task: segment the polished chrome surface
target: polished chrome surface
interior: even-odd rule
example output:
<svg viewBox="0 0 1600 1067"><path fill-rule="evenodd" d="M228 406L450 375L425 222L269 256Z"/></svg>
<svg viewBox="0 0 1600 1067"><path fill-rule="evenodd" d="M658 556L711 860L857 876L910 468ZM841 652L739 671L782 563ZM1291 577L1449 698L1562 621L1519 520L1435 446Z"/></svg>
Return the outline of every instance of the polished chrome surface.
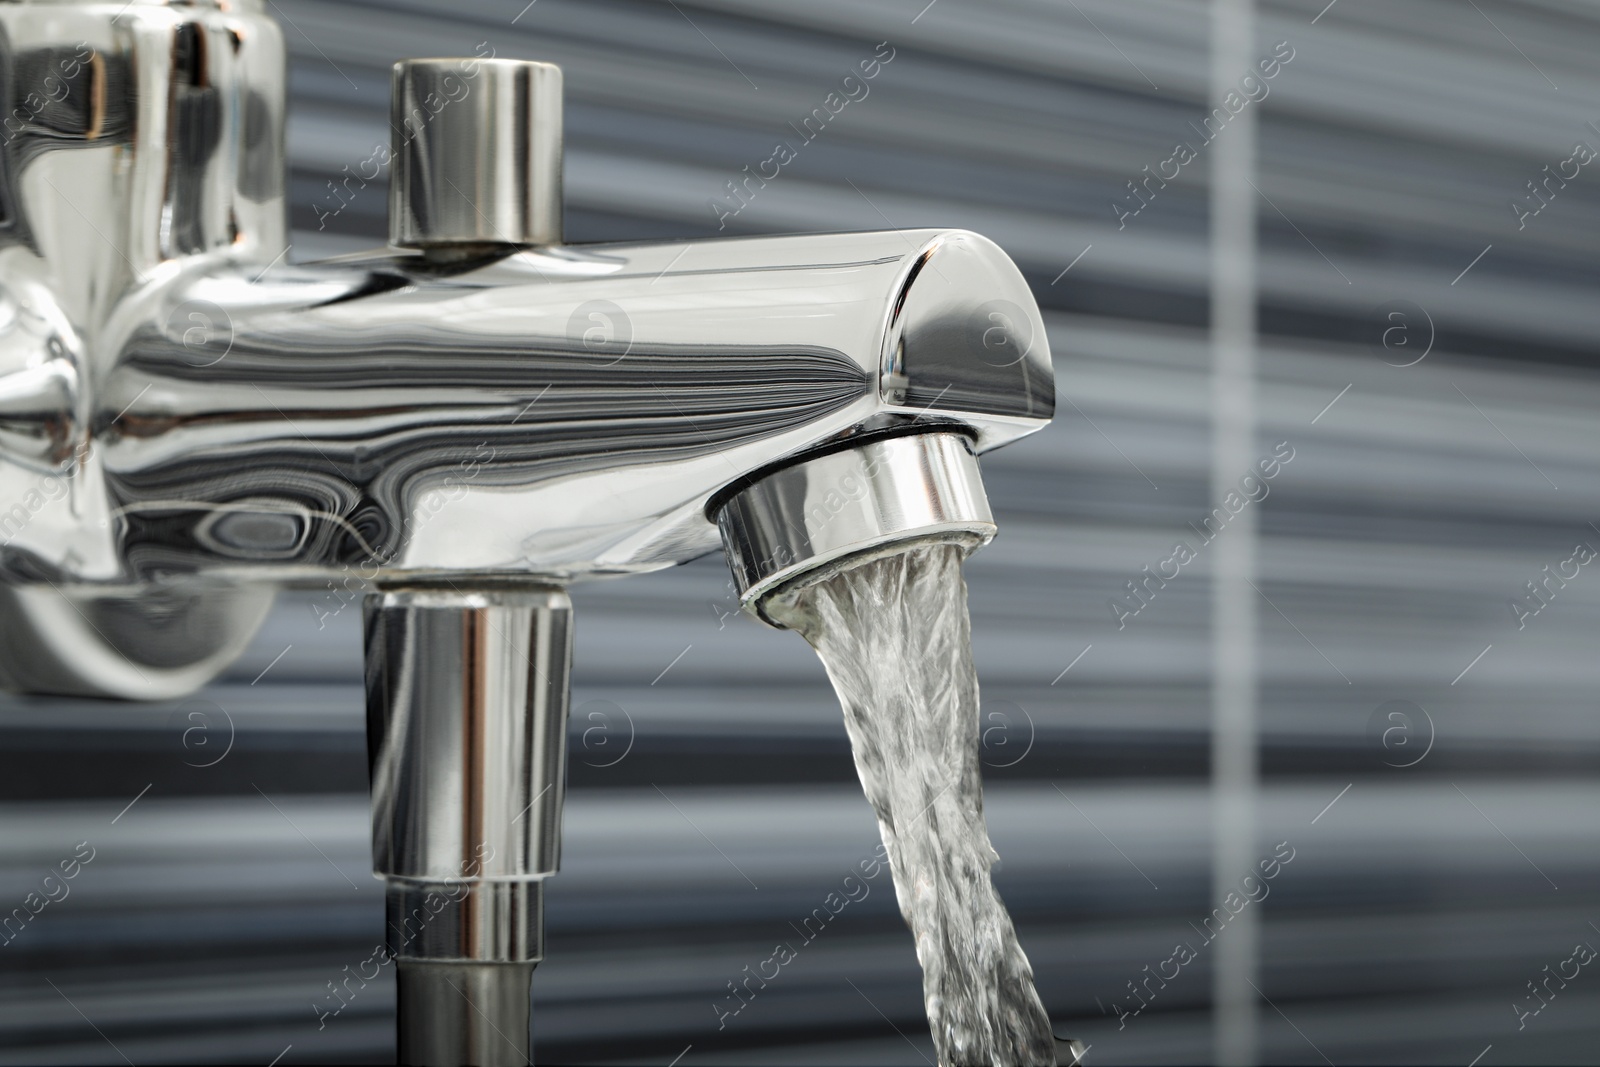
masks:
<svg viewBox="0 0 1600 1067"><path fill-rule="evenodd" d="M536 882L559 869L572 630L570 600L560 591L519 589L464 593L446 589L394 591L370 595L365 604L369 760L372 798L374 872L389 881L389 944L396 957L524 961L542 958L541 896Z"/></svg>
<svg viewBox="0 0 1600 1067"><path fill-rule="evenodd" d="M125 697L132 694L148 700L171 699L190 694L232 663L249 642L272 606L275 592L271 587L203 581L164 583L132 592L81 586L59 591L47 585L0 586L0 687L13 691L95 697Z"/></svg>
<svg viewBox="0 0 1600 1067"><path fill-rule="evenodd" d="M391 123L390 244L406 248L560 244L562 237L562 72L553 64L509 60L471 58L467 59L410 59L394 64Z"/></svg>
<svg viewBox="0 0 1600 1067"><path fill-rule="evenodd" d="M921 433L872 441L786 466L740 490L718 509L717 519L742 606L770 625L782 627L763 608L769 597L825 575L834 566L917 541L942 540L960 543L970 551L994 538L996 529L969 439L956 433Z"/></svg>
<svg viewBox="0 0 1600 1067"><path fill-rule="evenodd" d="M192 691L227 664L260 622L276 582L231 589L226 579L193 581L152 560L159 583L139 586L112 547L128 520L108 469L106 431L117 422L119 406L105 392L119 322L159 313L149 299L181 272L265 265L285 250L283 141L284 53L279 29L257 0L230 3L95 5L53 2L0 4L1 88L8 103L0 139L0 515L0 582L17 588L0 598L4 684L27 691L161 699ZM204 301L161 307L197 362L212 360L202 349L225 330L226 311ZM227 533L233 521L226 506L206 526Z"/></svg>
<svg viewBox="0 0 1600 1067"><path fill-rule="evenodd" d="M544 959L544 889L542 880L474 880L463 878L440 882L418 881L391 877L386 879L386 931L389 954L399 960L469 961L492 963L532 963Z"/></svg>
<svg viewBox="0 0 1600 1067"><path fill-rule="evenodd" d="M519 1067L533 1063L531 1031L531 981L534 964L498 964L401 961L397 964L397 1050L399 1063L424 1067Z"/></svg>

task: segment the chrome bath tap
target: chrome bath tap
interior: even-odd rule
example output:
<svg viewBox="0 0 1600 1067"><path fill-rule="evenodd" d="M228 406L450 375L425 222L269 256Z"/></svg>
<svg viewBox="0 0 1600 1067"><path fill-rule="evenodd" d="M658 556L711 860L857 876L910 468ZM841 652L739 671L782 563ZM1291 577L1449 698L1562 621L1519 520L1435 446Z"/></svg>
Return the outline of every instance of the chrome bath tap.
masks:
<svg viewBox="0 0 1600 1067"><path fill-rule="evenodd" d="M389 248L315 263L292 263L286 236L283 38L258 0L139 0L124 5L1 1L0 189L0 681L13 691L163 701L197 690L248 643L281 587L363 590L375 873L387 882L389 950L398 963L400 1056L407 1063L527 1063L531 969L543 955L542 884L558 867L572 628L567 583L669 567L724 548L746 608L833 565L924 538L979 546L995 532L974 456L1037 430L1052 417L1054 387L1043 323L1022 276L998 246L971 232L926 230L584 246L562 244L562 81L556 66L491 58L400 61L394 71Z"/></svg>

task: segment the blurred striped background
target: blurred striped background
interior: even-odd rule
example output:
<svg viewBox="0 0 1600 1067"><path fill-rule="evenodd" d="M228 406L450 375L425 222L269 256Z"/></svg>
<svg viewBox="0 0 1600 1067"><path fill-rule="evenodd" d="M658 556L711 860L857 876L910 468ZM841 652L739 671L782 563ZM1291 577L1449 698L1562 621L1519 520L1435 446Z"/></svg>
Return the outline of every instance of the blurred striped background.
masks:
<svg viewBox="0 0 1600 1067"><path fill-rule="evenodd" d="M1586 568L1520 630L1509 601L1585 542L1600 548L1600 388L1595 330L1600 175L1582 171L1519 227L1510 203L1583 141L1600 147L1600 5L1496 0L1261 2L1255 55L1294 50L1259 108L1261 454L1285 440L1296 450L1260 505L1261 853L1286 840L1295 851L1262 904L1260 1057L1271 1063L1592 1063L1600 1059L1600 974L1543 983L1585 941L1600 947L1600 719L1595 706L1600 577ZM716 199L884 40L895 58L722 233L961 225L990 235L1018 261L1046 312L1062 403L1050 429L985 461L1001 537L968 568L986 709L987 818L1003 863L996 874L1059 1030L1092 1042L1091 1063L1194 1063L1211 1056L1209 961L1194 929L1210 912L1208 557L1204 554L1121 631L1106 603L1209 512L1208 217L1204 156L1119 229L1111 203L1208 113L1208 5L1198 0L677 0L272 1L290 49L293 257L314 258L380 242L387 197L379 180L334 213L328 182L387 142L388 66L396 57L474 52L557 61L567 72L567 234L573 242L717 235ZM334 1014L328 990L381 941L381 892L368 873L358 609L316 592L287 595L246 658L198 699L156 708L6 699L0 722L0 902L9 910L83 840L94 850L69 892L0 949L0 1063L381 1062L392 1055L392 978L385 972ZM875 827L855 781L834 697L804 642L733 616L725 567L715 557L669 573L575 588L579 621L565 861L549 892L550 956L535 978L541 1063L919 1064L931 1059L915 958L885 876L721 1028L714 1005L873 850ZM1130 989L1183 939L1202 952L1134 1018ZM1414 704L1406 747L1379 743L1389 701Z"/></svg>

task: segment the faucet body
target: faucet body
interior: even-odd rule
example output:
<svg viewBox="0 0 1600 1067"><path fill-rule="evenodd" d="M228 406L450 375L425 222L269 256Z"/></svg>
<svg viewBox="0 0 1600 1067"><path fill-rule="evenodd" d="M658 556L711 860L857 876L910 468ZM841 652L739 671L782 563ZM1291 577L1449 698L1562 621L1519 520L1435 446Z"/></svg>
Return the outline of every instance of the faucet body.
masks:
<svg viewBox="0 0 1600 1067"><path fill-rule="evenodd" d="M724 488L817 447L875 434L958 427L984 449L1030 432L1050 413L1052 379L1029 362L973 368L967 326L977 335L984 295L1026 288L1008 259L986 239L962 232L911 231L681 243L543 248L442 265L415 253L260 271L254 264L182 278L119 326L105 408L121 411L101 434L108 492L123 523L95 548L118 574L138 580L179 571L248 580L324 581L347 567L366 566L370 581L411 581L464 574L538 577L555 581L659 569L715 551L720 541L707 507ZM205 303L226 313L231 347L218 361L197 367L179 332L163 327L183 307Z"/></svg>
<svg viewBox="0 0 1600 1067"><path fill-rule="evenodd" d="M403 1007L469 976L487 1004L516 1002L542 952L542 883L557 867L571 628L566 583L669 567L726 546L750 600L809 567L929 531L973 545L993 532L971 457L1037 430L1053 415L1054 385L1042 321L1021 273L992 241L960 229L578 246L560 244L559 70L483 57L397 66L391 247L322 262L292 263L285 227L284 47L263 0L138 0L126 5L24 0L0 4L0 684L21 691L167 700L202 686L243 649L281 587L370 591L365 614L376 872L389 883L391 949L401 962ZM416 1009L410 1048L429 1062L519 1061L526 1050L476 1048L472 1019L457 1011L458 1031ZM526 150L525 167L506 164L503 129ZM445 895L453 908L415 921L419 903ZM862 492L831 483L845 469Z"/></svg>
<svg viewBox="0 0 1600 1067"><path fill-rule="evenodd" d="M492 575L558 581L666 567L715 550L719 538L706 505L727 485L817 448L865 435L954 426L985 450L1037 429L1052 413L1053 387L1042 324L1020 273L991 241L963 231L913 231L580 247L471 246L454 258L398 248L324 263L289 265L284 221L283 48L277 25L252 2L219 5L0 4L9 88L0 215L0 561L8 613L35 647L4 658L14 688L148 698L178 696L227 664L262 617L273 587Z"/></svg>

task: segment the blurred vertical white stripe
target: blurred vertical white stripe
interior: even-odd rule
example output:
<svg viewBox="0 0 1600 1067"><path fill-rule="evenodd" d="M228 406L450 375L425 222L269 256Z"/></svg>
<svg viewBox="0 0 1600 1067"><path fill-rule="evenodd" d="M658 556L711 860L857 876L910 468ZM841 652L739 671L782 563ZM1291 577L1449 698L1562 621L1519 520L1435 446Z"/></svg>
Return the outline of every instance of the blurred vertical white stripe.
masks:
<svg viewBox="0 0 1600 1067"><path fill-rule="evenodd" d="M1211 506L1216 508L1254 463L1256 415L1256 311L1255 120L1259 105L1247 102L1216 136L1210 151L1212 405ZM1253 867L1256 852L1255 811L1258 798L1258 681L1256 675L1257 594L1252 584L1257 543L1257 508L1247 505L1217 534L1212 592L1212 899L1219 903ZM1215 948L1213 998L1214 1054L1217 1064L1248 1067L1256 1062L1258 909L1247 908L1233 919ZM1254 0L1213 0L1210 106L1225 109L1224 98L1238 94L1237 80L1254 64Z"/></svg>

